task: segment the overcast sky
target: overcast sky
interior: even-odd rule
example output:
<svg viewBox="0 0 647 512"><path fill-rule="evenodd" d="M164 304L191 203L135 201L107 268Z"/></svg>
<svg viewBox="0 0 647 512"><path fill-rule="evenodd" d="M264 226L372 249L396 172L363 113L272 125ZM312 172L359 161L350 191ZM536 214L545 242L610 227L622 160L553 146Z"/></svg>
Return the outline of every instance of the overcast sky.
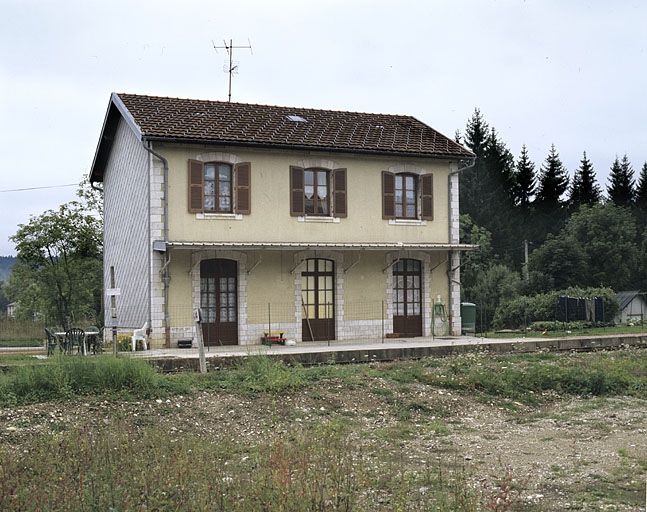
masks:
<svg viewBox="0 0 647 512"><path fill-rule="evenodd" d="M608 172L616 156L628 155L637 176L647 157L647 61L647 3L642 0L444 0L325 0L153 0L1 0L0 13L0 255L15 255L14 245L7 238L31 217L75 198L76 185L90 170L111 91L226 101L228 95L227 52L214 48L232 40L235 46L253 46L233 51L240 70L233 78L232 101L264 104L411 115L452 138L478 109L517 158L524 143L538 170L553 143L571 176L586 150L605 192Z"/></svg>

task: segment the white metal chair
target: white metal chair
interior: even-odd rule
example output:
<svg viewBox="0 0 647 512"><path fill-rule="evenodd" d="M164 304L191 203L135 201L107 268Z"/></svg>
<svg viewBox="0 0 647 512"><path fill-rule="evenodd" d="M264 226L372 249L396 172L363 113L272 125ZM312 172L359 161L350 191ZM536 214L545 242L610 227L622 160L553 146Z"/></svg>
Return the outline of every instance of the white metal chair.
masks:
<svg viewBox="0 0 647 512"><path fill-rule="evenodd" d="M134 352L136 351L137 341L141 341L143 350L147 350L147 336L148 322L146 322L141 329L134 329L132 337L132 351Z"/></svg>

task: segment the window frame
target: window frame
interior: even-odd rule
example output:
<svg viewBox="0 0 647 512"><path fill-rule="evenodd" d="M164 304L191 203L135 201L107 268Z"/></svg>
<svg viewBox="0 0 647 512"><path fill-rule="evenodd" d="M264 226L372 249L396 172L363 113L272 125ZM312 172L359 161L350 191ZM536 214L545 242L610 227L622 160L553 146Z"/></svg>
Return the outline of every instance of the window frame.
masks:
<svg viewBox="0 0 647 512"><path fill-rule="evenodd" d="M323 167L308 167L290 166L290 216L319 218L347 217L347 172L346 168L331 169ZM316 178L325 172L325 181L328 212L306 212L306 206L309 199L306 195L306 186L314 186L313 196L316 207L317 199L316 187L321 185L315 184ZM306 185L306 173L313 173L313 185Z"/></svg>
<svg viewBox="0 0 647 512"><path fill-rule="evenodd" d="M434 208L433 193L433 173L426 173L418 174L409 172L397 173L386 171L382 171L382 219L408 221L419 220L417 221L433 220L434 216L433 212ZM407 201L402 202L403 215L397 215L397 179L399 178L405 181L407 177L413 177L415 189L414 195L415 205L415 217L407 216L406 211Z"/></svg>
<svg viewBox="0 0 647 512"><path fill-rule="evenodd" d="M240 162L235 164L225 161L211 161L203 162L198 160L188 159L188 208L190 213L216 215L251 214L251 162ZM216 184L213 196L215 197L216 209L205 209L205 172L207 164L216 166L216 172L219 176L218 165L226 165L230 167L231 174L229 198L231 206L230 210L221 210L219 198L220 182L218 178L214 180Z"/></svg>

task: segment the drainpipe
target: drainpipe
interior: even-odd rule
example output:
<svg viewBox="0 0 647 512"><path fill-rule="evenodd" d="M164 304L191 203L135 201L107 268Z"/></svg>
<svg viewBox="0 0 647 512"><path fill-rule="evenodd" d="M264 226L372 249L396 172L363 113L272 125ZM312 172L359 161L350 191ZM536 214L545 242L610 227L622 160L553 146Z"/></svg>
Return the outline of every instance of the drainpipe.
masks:
<svg viewBox="0 0 647 512"><path fill-rule="evenodd" d="M455 251L450 251L448 262L449 267L447 272L448 276L449 291L448 306L447 310L448 318L450 323L449 328L450 334L453 334L452 329L452 324L454 313L452 305L452 288L455 282L454 277L455 270L461 266L459 265L453 266L454 257ZM452 238L452 194L452 180L453 176L458 174L463 171L474 167L476 162L476 157L467 166L451 171L448 176L448 205L449 209L448 230L448 239L451 245L454 241ZM459 211L457 211L455 215L459 216ZM460 193L457 189L456 194Z"/></svg>
<svg viewBox="0 0 647 512"><path fill-rule="evenodd" d="M164 263L162 267L163 274L164 300L164 320L165 342L167 348L170 347L170 318L168 301L169 295L169 287L170 275L168 267L170 262L170 255L167 247L168 235L168 161L160 154L156 152L147 145L145 138L142 142L143 148L150 154L162 161L164 173L163 177L164 191L163 211L164 225L163 229L164 243ZM151 302L149 296L149 326L152 326L151 319ZM150 212L148 216L149 227L148 231L150 235ZM149 272L149 294L151 289L150 276ZM149 210L150 208L150 200L149 202Z"/></svg>

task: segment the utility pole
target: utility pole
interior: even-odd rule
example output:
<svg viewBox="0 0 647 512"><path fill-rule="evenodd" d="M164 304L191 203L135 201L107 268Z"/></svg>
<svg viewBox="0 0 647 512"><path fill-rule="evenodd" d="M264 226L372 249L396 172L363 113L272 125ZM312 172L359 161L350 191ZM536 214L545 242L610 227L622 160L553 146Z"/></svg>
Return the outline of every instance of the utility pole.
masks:
<svg viewBox="0 0 647 512"><path fill-rule="evenodd" d="M529 281L529 272L528 268L529 254L529 244L528 240L524 240L524 264L523 271L524 277L527 282Z"/></svg>
<svg viewBox="0 0 647 512"><path fill-rule="evenodd" d="M223 46L217 46L212 42L215 50L221 49L225 49L229 56L229 63L228 68L225 68L224 71L229 73L229 88L228 101L231 102L232 75L237 72L238 68L238 64L233 62L233 49L249 49L253 56L253 53L251 44L249 41L247 46L233 46L233 40L230 39L229 45L224 39L223 42Z"/></svg>

